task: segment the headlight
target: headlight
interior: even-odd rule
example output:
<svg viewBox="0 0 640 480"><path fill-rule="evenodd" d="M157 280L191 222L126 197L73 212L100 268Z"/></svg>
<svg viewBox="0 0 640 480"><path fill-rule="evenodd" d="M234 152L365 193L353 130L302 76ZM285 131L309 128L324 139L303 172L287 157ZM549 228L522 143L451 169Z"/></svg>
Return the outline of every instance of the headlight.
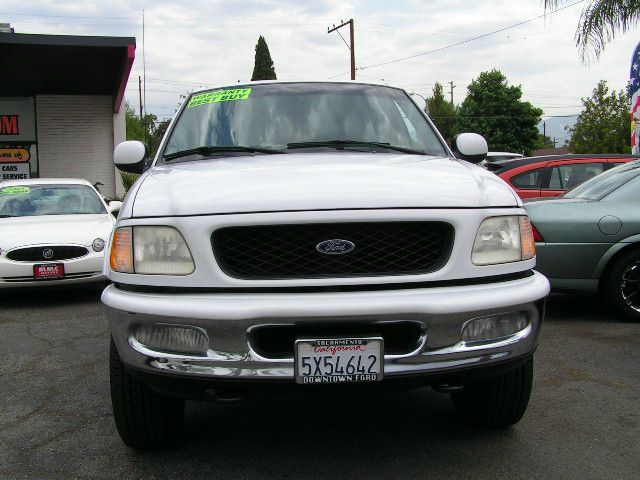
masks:
<svg viewBox="0 0 640 480"><path fill-rule="evenodd" d="M93 241L92 246L92 247L95 252L99 252L103 250L105 245L105 244L104 240L100 238L97 238Z"/></svg>
<svg viewBox="0 0 640 480"><path fill-rule="evenodd" d="M481 224L477 233L472 252L472 262L476 265L492 265L527 260L535 257L535 244L530 222L528 216L499 216L486 218Z"/></svg>
<svg viewBox="0 0 640 480"><path fill-rule="evenodd" d="M184 239L178 230L172 227L164 226L137 226L133 227L120 227L115 231L112 243L110 258L110 265L113 270L125 273L172 275L187 275L196 270L193 259Z"/></svg>

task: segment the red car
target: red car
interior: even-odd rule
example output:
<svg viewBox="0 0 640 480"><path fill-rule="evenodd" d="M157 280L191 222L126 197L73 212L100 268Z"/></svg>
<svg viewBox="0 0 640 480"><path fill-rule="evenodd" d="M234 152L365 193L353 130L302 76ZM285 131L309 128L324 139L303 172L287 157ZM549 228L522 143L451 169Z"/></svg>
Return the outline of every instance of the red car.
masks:
<svg viewBox="0 0 640 480"><path fill-rule="evenodd" d="M491 165L490 169L508 183L518 194L522 198L551 197L559 196L578 185L610 168L638 159L638 156L614 154L602 155L590 155L568 154L525 158L516 160L506 161Z"/></svg>

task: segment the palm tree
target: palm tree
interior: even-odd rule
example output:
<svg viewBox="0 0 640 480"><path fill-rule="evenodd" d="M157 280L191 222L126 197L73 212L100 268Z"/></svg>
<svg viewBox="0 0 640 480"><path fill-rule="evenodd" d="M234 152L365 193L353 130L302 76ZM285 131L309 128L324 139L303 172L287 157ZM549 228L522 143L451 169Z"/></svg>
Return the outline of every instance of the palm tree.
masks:
<svg viewBox="0 0 640 480"><path fill-rule="evenodd" d="M626 32L640 21L640 0L589 0L582 12L578 27L575 34L575 41L583 61L588 62L593 56L597 60L607 44L614 39L616 34ZM553 10L566 0L543 0L545 10Z"/></svg>

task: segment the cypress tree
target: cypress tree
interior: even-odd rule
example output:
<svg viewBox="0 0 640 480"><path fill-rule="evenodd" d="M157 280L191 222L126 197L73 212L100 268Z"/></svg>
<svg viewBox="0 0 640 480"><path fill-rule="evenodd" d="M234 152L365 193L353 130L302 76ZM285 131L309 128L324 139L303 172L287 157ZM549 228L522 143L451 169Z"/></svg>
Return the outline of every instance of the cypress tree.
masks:
<svg viewBox="0 0 640 480"><path fill-rule="evenodd" d="M259 36L259 38L255 48L255 59L254 68L251 80L253 81L260 80L276 80L276 74L267 43L263 36Z"/></svg>

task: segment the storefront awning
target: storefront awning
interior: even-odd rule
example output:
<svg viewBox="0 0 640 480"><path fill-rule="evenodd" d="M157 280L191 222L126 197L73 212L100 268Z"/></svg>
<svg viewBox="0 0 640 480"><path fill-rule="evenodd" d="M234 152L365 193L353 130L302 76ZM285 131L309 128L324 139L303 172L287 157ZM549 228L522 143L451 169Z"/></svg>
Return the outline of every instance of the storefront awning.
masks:
<svg viewBox="0 0 640 480"><path fill-rule="evenodd" d="M127 81L135 56L135 37L107 37L0 33L0 97L44 95L112 95L114 112L118 112L122 104Z"/></svg>

